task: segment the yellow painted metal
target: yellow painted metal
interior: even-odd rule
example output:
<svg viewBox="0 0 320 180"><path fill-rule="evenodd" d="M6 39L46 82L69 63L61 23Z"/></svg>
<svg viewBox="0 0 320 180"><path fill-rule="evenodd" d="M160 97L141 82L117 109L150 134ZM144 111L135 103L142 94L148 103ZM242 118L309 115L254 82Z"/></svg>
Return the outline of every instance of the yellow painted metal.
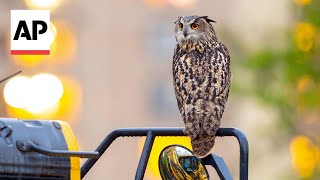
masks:
<svg viewBox="0 0 320 180"><path fill-rule="evenodd" d="M57 121L61 126L63 134L65 138L68 148L69 151L78 151L78 146L77 141L75 137L69 124L63 121ZM70 160L70 180L80 180L80 158L78 157L71 157Z"/></svg>

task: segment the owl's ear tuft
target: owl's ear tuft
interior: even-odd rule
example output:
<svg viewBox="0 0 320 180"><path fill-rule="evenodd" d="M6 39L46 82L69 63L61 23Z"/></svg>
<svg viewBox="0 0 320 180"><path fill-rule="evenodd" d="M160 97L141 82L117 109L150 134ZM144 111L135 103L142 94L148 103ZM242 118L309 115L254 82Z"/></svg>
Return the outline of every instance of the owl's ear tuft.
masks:
<svg viewBox="0 0 320 180"><path fill-rule="evenodd" d="M208 23L212 23L210 22L216 23L216 21L209 19L208 16L202 16L199 18L201 18L205 19Z"/></svg>
<svg viewBox="0 0 320 180"><path fill-rule="evenodd" d="M180 15L174 23L175 24L180 21L181 18Z"/></svg>

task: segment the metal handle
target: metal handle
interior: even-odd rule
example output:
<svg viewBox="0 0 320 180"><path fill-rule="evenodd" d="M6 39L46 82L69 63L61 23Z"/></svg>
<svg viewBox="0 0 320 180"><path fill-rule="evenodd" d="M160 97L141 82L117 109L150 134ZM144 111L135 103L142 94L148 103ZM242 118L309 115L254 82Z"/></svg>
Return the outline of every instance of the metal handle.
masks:
<svg viewBox="0 0 320 180"><path fill-rule="evenodd" d="M29 141L17 141L16 143L19 150L25 152L35 152L46 155L51 156L75 157L86 158L99 158L100 156L99 152L93 151L95 152L81 152L75 151L57 150L52 150L41 147L28 140Z"/></svg>

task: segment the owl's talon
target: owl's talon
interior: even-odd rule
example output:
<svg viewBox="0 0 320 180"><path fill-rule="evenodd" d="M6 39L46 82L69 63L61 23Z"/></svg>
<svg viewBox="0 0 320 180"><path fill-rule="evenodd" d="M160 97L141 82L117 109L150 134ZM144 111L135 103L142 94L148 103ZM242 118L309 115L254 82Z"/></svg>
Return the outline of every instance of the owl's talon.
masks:
<svg viewBox="0 0 320 180"><path fill-rule="evenodd" d="M184 127L183 132L185 135L190 136L190 131L185 128Z"/></svg>
<svg viewBox="0 0 320 180"><path fill-rule="evenodd" d="M191 134L191 139L193 139L193 140L197 138L197 134L193 134L192 136Z"/></svg>
<svg viewBox="0 0 320 180"><path fill-rule="evenodd" d="M183 133L188 136L192 139L194 139L198 136L197 135L196 133L191 133L191 131L186 129L185 127L183 130Z"/></svg>

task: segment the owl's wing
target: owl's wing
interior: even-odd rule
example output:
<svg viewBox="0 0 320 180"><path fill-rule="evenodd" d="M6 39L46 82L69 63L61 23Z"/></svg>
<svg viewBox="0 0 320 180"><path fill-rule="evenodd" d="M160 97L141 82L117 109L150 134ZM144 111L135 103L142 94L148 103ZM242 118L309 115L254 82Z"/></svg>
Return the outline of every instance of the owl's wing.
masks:
<svg viewBox="0 0 320 180"><path fill-rule="evenodd" d="M227 90L229 94L229 90L231 81L231 77L232 73L231 75L230 62L230 55L228 50L226 46L222 43L220 43L220 44L224 57L225 58L223 68L222 66L224 77L224 84L222 85L222 89L221 93L225 92Z"/></svg>
<svg viewBox="0 0 320 180"><path fill-rule="evenodd" d="M183 97L182 99L181 89L179 87L180 80L179 79L178 65L180 57L179 53L178 55L179 50L178 52L179 47L177 45L175 48L173 59L172 69L173 75L173 81L175 93L179 110L182 115Z"/></svg>
<svg viewBox="0 0 320 180"><path fill-rule="evenodd" d="M214 54L211 58L210 64L206 66L206 78L211 77L210 81L212 81L214 89L214 96L216 97L225 92L230 86L231 77L230 62L230 56L228 50L224 44L220 42L218 47L214 50Z"/></svg>
<svg viewBox="0 0 320 180"><path fill-rule="evenodd" d="M215 135L220 125L221 120L225 107L228 97L231 80L230 61L230 56L226 47L221 43L220 44L215 50L214 48L214 54L211 58L209 65L213 68L208 68L206 77L211 85L209 89L210 94L214 97L212 100L207 102L206 106L208 107L208 116L204 120L204 128L206 132L210 135Z"/></svg>

